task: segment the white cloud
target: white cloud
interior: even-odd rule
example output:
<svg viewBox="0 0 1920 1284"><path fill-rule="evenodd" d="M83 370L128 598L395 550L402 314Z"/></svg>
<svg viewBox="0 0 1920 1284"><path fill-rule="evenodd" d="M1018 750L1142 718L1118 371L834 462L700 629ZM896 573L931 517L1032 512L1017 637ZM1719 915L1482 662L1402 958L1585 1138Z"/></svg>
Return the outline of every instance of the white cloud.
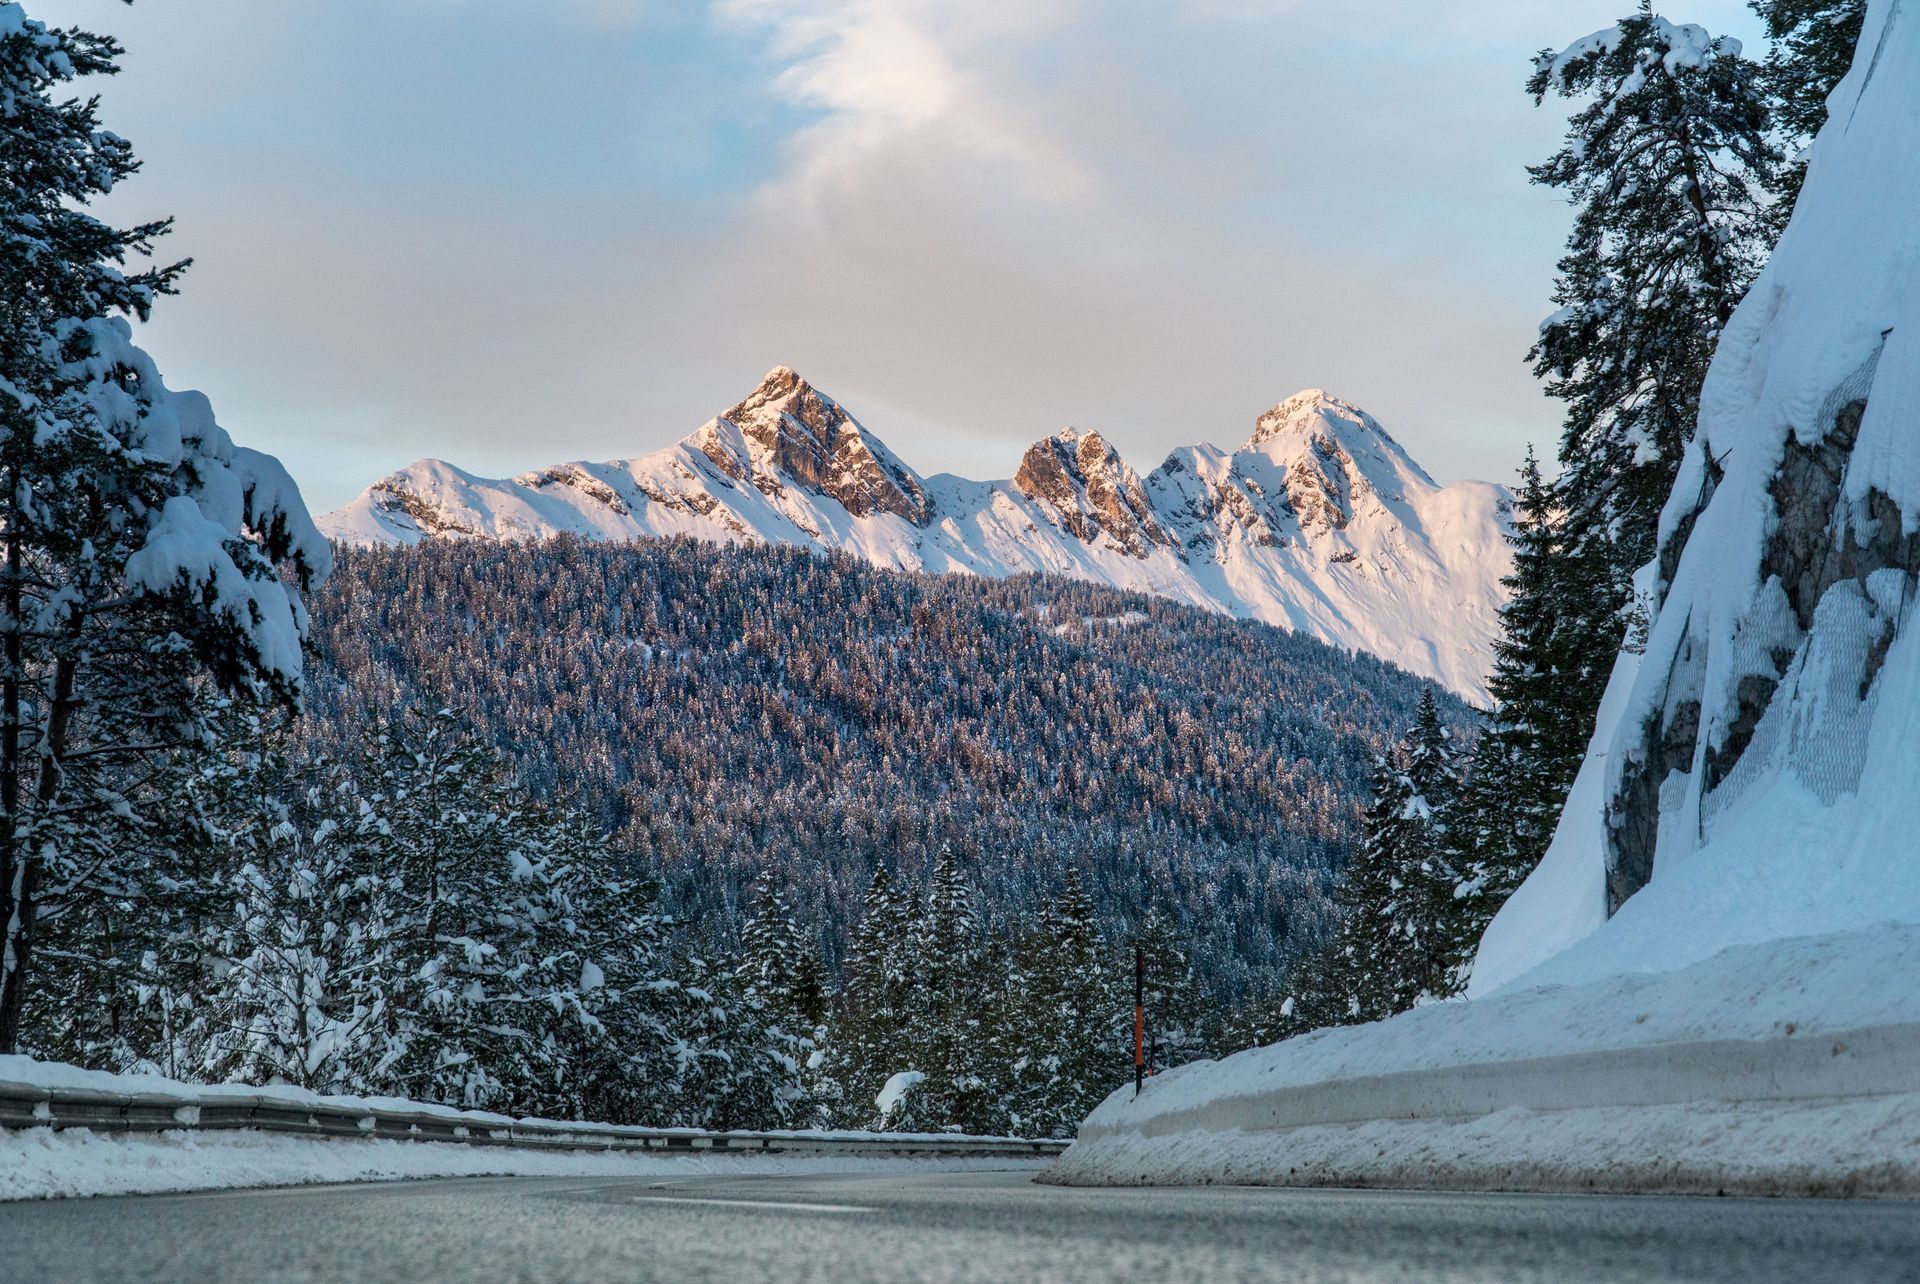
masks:
<svg viewBox="0 0 1920 1284"><path fill-rule="evenodd" d="M785 171L768 182L760 196L766 205L797 203L810 212L857 193L877 169L946 167L955 181L1016 185L1010 195L1055 204L1090 198L1097 189L1096 177L998 68L1063 29L1077 5L1056 0L974 0L967 4L927 0L719 0L716 11L733 27L765 36L775 57L786 63L773 88L792 104L821 114L788 142Z"/></svg>

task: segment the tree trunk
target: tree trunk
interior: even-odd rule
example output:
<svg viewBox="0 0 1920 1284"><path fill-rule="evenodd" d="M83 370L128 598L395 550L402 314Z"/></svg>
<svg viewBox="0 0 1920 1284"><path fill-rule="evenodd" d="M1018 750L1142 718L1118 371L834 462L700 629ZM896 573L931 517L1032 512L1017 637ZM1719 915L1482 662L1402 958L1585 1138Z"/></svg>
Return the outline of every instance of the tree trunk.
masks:
<svg viewBox="0 0 1920 1284"><path fill-rule="evenodd" d="M23 934L31 920L33 890L19 836L19 803L21 712L23 568L17 509L7 514L6 579L4 588L5 672L0 677L0 934L0 1054L16 1053L26 977L26 957ZM17 477L9 476L9 496L17 486Z"/></svg>

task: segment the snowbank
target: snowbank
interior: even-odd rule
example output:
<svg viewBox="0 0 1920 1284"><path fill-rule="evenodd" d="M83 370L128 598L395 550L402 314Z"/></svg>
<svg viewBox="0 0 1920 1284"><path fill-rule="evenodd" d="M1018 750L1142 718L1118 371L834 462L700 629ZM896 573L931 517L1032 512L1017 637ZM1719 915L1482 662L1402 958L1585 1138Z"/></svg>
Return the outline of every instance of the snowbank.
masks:
<svg viewBox="0 0 1920 1284"><path fill-rule="evenodd" d="M216 1133L173 1132L117 1136L39 1128L0 1133L0 1200L149 1193L452 1176L511 1175L602 1177L749 1173L766 1175L1001 1170L1041 1165L1044 1161L1009 1158L900 1158L844 1156L720 1156L699 1152L670 1156L594 1153L558 1153L418 1142L346 1139L329 1140L248 1132Z"/></svg>
<svg viewBox="0 0 1920 1284"><path fill-rule="evenodd" d="M0 1056L0 1200L425 1177L487 1175L610 1176L750 1171L765 1174L1009 1169L1044 1164L1025 1141L934 1134L807 1130L719 1133L680 1128L645 1129L510 1117L399 1099L328 1096L288 1086L192 1085L157 1076L111 1074L18 1056ZM311 1111L329 1116L332 1136L316 1136ZM220 1126L208 1122L213 1111L250 1126ZM256 1128L251 1107L279 1117ZM38 1125L77 1118L101 1127ZM979 1153L1007 1142L1012 1153ZM891 1148L919 1150L911 1156L884 1153ZM556 1142L581 1149L540 1149ZM631 1149L600 1149L613 1141ZM456 1137L492 1140L477 1145Z"/></svg>
<svg viewBox="0 0 1920 1284"><path fill-rule="evenodd" d="M1066 1155L1042 1180L1067 1184L1263 1183L1792 1194L1920 1192L1920 989L1888 980L1920 975L1920 926L1889 924L1871 930L1738 947L1673 973L1620 975L1582 985L1511 989L1484 999L1425 1007L1375 1025L1331 1030L1157 1076L1137 1100L1123 1089L1095 1111Z"/></svg>

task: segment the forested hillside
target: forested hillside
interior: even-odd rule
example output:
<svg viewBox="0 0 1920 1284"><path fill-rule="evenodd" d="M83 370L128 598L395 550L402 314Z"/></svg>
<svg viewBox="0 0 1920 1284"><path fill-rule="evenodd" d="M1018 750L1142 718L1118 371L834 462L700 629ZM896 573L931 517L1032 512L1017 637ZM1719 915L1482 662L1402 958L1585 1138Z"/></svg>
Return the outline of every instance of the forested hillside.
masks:
<svg viewBox="0 0 1920 1284"><path fill-rule="evenodd" d="M1032 911L1077 869L1110 936L1124 933L1152 907L1187 927L1198 970L1219 997L1246 992L1328 932L1332 879L1355 844L1374 755L1410 724L1426 684L1373 658L1351 655L1276 629L1068 580L916 576L882 571L849 557L673 540L611 545L561 539L534 546L433 541L416 548L347 549L313 612L322 661L314 685L322 735L356 735L368 716L421 696L471 709L516 760L535 790L581 803L662 868L667 904L721 940L737 933L755 877L772 870L802 923L820 924L825 964L836 972L874 869L918 879L946 847L980 886L987 923ZM1449 719L1467 718L1465 706L1442 696Z"/></svg>

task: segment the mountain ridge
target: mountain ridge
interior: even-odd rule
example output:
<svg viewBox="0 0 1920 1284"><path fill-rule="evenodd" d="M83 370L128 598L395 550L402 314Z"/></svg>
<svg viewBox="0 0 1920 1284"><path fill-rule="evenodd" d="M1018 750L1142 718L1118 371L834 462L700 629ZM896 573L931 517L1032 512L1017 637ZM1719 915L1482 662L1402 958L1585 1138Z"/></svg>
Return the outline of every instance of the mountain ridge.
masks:
<svg viewBox="0 0 1920 1284"><path fill-rule="evenodd" d="M1440 487L1370 414L1318 388L1295 394L1260 415L1244 444L1231 452L1207 443L1177 448L1143 478L1098 431L1067 427L1029 447L1010 479L977 482L947 474L920 475L842 405L787 366L777 366L747 396L670 447L626 460L565 462L503 479L481 478L443 460L420 460L375 482L347 505L318 519L325 534L351 544L411 544L433 537L526 541L568 534L607 541L673 535L837 548L889 569L991 575L1052 573L1152 594L1304 632L1327 643L1375 654L1482 704L1507 566L1505 487L1479 481Z"/></svg>

